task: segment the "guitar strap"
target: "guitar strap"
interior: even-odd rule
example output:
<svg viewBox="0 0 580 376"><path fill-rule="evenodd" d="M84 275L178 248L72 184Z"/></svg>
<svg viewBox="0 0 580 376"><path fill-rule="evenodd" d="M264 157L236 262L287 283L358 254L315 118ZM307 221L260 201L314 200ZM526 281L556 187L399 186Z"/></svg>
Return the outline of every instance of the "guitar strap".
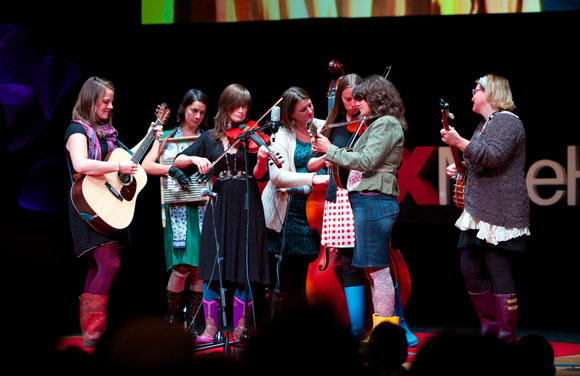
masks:
<svg viewBox="0 0 580 376"><path fill-rule="evenodd" d="M119 140L117 138L116 142L118 146L122 148L126 151L132 156L135 154L126 146Z"/></svg>

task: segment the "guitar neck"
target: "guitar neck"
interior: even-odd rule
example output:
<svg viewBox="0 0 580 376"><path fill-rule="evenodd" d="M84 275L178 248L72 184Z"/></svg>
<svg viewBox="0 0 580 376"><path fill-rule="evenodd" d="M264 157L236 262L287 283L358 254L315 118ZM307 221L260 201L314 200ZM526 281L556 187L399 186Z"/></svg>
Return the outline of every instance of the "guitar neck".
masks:
<svg viewBox="0 0 580 376"><path fill-rule="evenodd" d="M465 172L467 168L465 164L462 160L459 155L458 149L454 146L449 145L451 146L450 147L455 164L458 172ZM448 115L447 115L446 111L443 111L443 117L442 122L445 130L447 131L451 130L447 120Z"/></svg>
<svg viewBox="0 0 580 376"><path fill-rule="evenodd" d="M149 148L155 139L156 132L154 128L162 123L157 119L154 126L150 128L149 132L147 134L138 148L133 155L131 159L135 164L139 164L145 156Z"/></svg>
<svg viewBox="0 0 580 376"><path fill-rule="evenodd" d="M456 147L452 146L450 146L454 161L458 172L465 172L466 170L466 166L459 156L459 153Z"/></svg>

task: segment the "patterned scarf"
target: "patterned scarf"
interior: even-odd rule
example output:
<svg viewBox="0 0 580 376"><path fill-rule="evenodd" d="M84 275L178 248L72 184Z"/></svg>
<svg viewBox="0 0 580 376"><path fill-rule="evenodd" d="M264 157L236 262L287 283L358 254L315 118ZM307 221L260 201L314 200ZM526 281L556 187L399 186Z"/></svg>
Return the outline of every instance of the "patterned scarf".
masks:
<svg viewBox="0 0 580 376"><path fill-rule="evenodd" d="M93 127L83 122L78 120L74 120L73 122L80 124L84 127L87 134L88 140L88 155L90 159L97 160L102 160L101 148L98 136ZM115 147L115 143L117 142L116 135L116 130L112 127L107 124L98 127L99 132L105 137L102 137L106 140L108 147L108 151L112 151Z"/></svg>

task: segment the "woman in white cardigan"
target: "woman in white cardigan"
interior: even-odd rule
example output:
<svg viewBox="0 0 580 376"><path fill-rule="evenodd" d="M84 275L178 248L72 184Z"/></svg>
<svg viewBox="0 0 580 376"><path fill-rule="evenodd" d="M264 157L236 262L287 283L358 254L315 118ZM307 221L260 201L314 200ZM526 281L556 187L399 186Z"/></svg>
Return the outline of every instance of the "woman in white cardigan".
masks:
<svg viewBox="0 0 580 376"><path fill-rule="evenodd" d="M297 87L291 87L284 92L281 107L281 119L284 125L276 134L271 149L280 155L284 162L281 169L271 164L269 171L270 179L262 194L262 199L268 231L268 248L270 255L272 278L275 290L282 290L279 297L282 301L286 299L285 295L290 295L299 303L306 298L305 287L308 264L317 258L320 244L319 234L308 227L305 208L307 195L298 193L289 197L288 193L275 190L282 188L309 187L319 184L328 185L329 176L323 170L316 172L307 172L307 165L311 152L310 140L311 136L307 128L307 123L312 120L319 130L325 122L314 118L314 109L307 91ZM278 257L282 253L283 261Z"/></svg>

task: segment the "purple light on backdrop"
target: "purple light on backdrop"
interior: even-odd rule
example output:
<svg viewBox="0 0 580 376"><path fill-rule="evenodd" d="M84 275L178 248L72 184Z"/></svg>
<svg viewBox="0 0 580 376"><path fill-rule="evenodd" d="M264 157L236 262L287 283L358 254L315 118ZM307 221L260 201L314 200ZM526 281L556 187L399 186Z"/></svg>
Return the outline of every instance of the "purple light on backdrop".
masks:
<svg viewBox="0 0 580 376"><path fill-rule="evenodd" d="M67 202L68 186L70 183L70 178L65 161L52 158L46 158L35 164L29 173L19 195L18 200L19 205L27 209L40 212L54 212L62 210L67 207Z"/></svg>
<svg viewBox="0 0 580 376"><path fill-rule="evenodd" d="M51 117L55 107L64 94L81 77L81 70L78 65L64 58L51 56L47 45L31 31L17 25L5 24L0 24L0 101L3 105L8 133L7 150L12 151L18 150L42 131L47 122Z"/></svg>

